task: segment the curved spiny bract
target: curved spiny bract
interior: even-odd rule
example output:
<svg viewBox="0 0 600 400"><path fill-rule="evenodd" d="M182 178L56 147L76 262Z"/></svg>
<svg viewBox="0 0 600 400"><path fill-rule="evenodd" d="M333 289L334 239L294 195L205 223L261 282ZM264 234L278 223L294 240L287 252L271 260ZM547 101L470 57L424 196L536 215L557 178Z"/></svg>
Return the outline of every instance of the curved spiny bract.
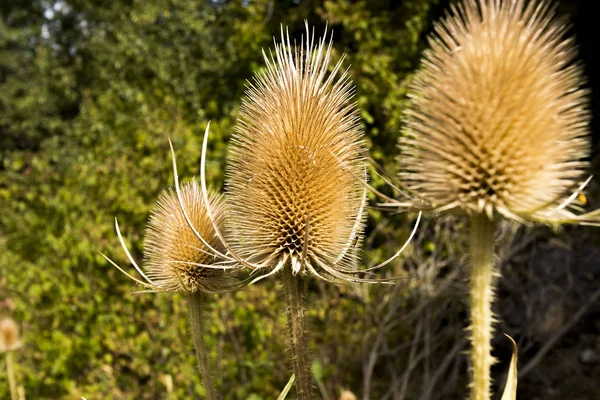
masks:
<svg viewBox="0 0 600 400"><path fill-rule="evenodd" d="M406 128L401 143L401 179L410 190L439 210L463 209L470 213L484 213L493 219L497 214L521 221L537 221L551 224L567 222L592 222L597 219L596 212L578 216L571 212L562 201L578 188L590 149L588 138L589 101L581 66L573 61L576 54L574 40L563 38L568 26L556 19L549 3L532 1L467 0L453 8L453 13L435 26L434 34L429 38L430 48L424 54L423 64L412 84L412 107L405 118Z"/></svg>
<svg viewBox="0 0 600 400"><path fill-rule="evenodd" d="M220 264L215 254L205 245L199 239L188 225L175 192L167 189L160 194L147 224L144 248L144 268L154 288L160 291L215 292L223 291L232 286L232 279L226 270L227 266ZM198 185L194 182L181 186L181 199L185 206L188 215L196 230L209 245L216 249L221 249L206 211ZM223 226L224 204L221 194L212 193L208 198L218 225Z"/></svg>
<svg viewBox="0 0 600 400"><path fill-rule="evenodd" d="M331 41L327 42L327 34L317 41L307 27L307 33L300 44L292 44L282 29L282 42L275 45L275 54L265 55L266 68L247 89L231 144L226 174L229 211L227 222L232 244L240 256L254 263L272 260L271 269L290 261L294 273L311 274L339 277L350 270L353 252L348 250L362 237L365 201L365 192L356 176L365 177L365 168L363 135L356 106L351 100L354 91L347 72L341 70L341 60L328 72L332 59Z"/></svg>

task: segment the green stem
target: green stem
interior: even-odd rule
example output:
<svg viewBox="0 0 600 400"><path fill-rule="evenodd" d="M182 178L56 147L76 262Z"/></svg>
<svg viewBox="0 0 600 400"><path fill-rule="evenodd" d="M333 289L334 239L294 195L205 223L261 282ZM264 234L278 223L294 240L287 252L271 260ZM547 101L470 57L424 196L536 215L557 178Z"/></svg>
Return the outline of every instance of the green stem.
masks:
<svg viewBox="0 0 600 400"><path fill-rule="evenodd" d="M11 351L7 351L6 354L7 371L11 396L11 400L17 400L18 398L17 391L17 387L13 363L13 355Z"/></svg>
<svg viewBox="0 0 600 400"><path fill-rule="evenodd" d="M491 354L491 342L493 327L492 303L494 294L494 268L493 264L494 244L494 223L484 215L474 215L471 219L471 261L469 291L470 295L471 331L471 338L472 349L471 353L472 373L471 400L489 400L491 396L491 384L490 371L494 360Z"/></svg>
<svg viewBox="0 0 600 400"><path fill-rule="evenodd" d="M300 275L294 276L292 269L289 265L283 270L283 282L284 290L287 302L287 313L292 355L292 360L295 377L297 397L298 400L310 400L312 397L311 373L307 342L307 337L305 323L305 311L303 293L303 281Z"/></svg>
<svg viewBox="0 0 600 400"><path fill-rule="evenodd" d="M206 392L207 400L217 400L217 395L212 380L206 347L204 340L201 317L201 310L202 296L201 292L194 292L189 295L189 313L192 335L197 357L198 365Z"/></svg>

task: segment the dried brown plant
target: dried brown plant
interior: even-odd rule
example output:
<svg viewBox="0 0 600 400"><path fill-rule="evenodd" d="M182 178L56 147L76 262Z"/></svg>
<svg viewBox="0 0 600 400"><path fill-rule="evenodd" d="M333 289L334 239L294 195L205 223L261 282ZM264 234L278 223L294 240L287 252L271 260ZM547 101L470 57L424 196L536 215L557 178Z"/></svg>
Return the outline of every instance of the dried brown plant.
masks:
<svg viewBox="0 0 600 400"><path fill-rule="evenodd" d="M354 280L350 275L353 253L350 248L361 240L365 215L366 192L353 175L365 176L365 167L363 134L355 104L351 102L353 87L347 71L341 69L343 57L328 72L333 59L332 44L326 35L316 40L307 28L307 35L298 46L282 31L282 42L275 44L275 54L265 55L266 69L250 84L242 103L235 134L231 141L227 170L227 192L230 208L227 221L235 251L251 263L271 265L276 271L290 261L294 273L309 274Z"/></svg>
<svg viewBox="0 0 600 400"><path fill-rule="evenodd" d="M210 248L199 240L188 225L176 195L171 189L160 194L147 224L144 248L144 266L148 277L153 281L154 285L164 291L188 291L219 292L232 286L232 279L215 260ZM198 185L193 182L181 186L181 195L189 217L195 228L213 249L223 249L214 233L212 225L207 215ZM209 198L217 223L222 226L224 215L224 204L222 195L212 193Z"/></svg>
<svg viewBox="0 0 600 400"><path fill-rule="evenodd" d="M144 272L133 259L123 240L118 224L115 219L116 230L122 246L129 260L146 281L140 280L131 276L105 256L108 261L132 279L144 286L147 292L191 292L219 293L234 290L240 286L229 272L240 267L220 258L222 246L216 235L199 187L194 181L177 187L175 191L168 189L160 194L148 221L144 246ZM224 212L223 196L212 192L207 198L212 210L212 216L219 226L223 226Z"/></svg>
<svg viewBox="0 0 600 400"><path fill-rule="evenodd" d="M568 27L563 20L557 18L547 1L464 0L451 8L452 12L436 25L422 64L412 83L412 108L406 113L404 134L401 139L400 176L404 186L415 198L402 204L424 210L465 212L471 216L471 258L469 286L471 322L470 328L472 372L471 400L488 400L491 395L491 341L494 321L491 306L493 300L495 272L493 262L494 230L499 218L556 225L564 223L600 224L600 211L582 212L577 198L592 177L582 182L590 151L589 138L589 98L581 65L575 62L576 51L573 39L565 38ZM503 399L513 399L516 394L516 349Z"/></svg>
<svg viewBox="0 0 600 400"><path fill-rule="evenodd" d="M399 160L402 169L401 178L405 186L431 207L439 211L461 209L471 213L485 213L491 220L498 214L511 219L555 224L569 222L594 222L598 213L577 215L569 210L587 182L581 183L590 149L588 137L589 99L581 64L575 63L576 49L572 38L563 38L569 26L556 17L548 2L530 1L466 0L451 8L453 13L435 25L434 33L429 40L430 48L424 52L422 66L412 83L412 108L406 114L404 136L401 140L402 154Z"/></svg>
<svg viewBox="0 0 600 400"><path fill-rule="evenodd" d="M131 255L122 237L118 223L115 218L115 228L122 247L129 260L144 280L133 277L109 258L103 255L112 265L145 288L142 292L185 292L188 296L189 317L199 370L203 380L207 398L213 400L218 398L211 376L212 370L208 361L208 354L204 340L202 313L202 293L221 293L238 289L249 281L237 281L231 272L240 268L239 264L229 259L221 250L222 246L215 229L223 225L224 211L223 197L215 193L209 194L204 186L202 192L195 182L179 185L175 161L173 157L173 164L175 179L175 190L165 190L159 196L148 222L144 247L144 267L146 273L139 267Z"/></svg>

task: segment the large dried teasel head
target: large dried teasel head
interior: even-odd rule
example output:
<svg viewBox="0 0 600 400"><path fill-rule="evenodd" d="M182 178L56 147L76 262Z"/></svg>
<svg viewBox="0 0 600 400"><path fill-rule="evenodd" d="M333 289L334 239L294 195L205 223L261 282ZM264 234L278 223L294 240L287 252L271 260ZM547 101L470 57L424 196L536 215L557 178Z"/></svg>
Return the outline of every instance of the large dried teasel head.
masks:
<svg viewBox="0 0 600 400"><path fill-rule="evenodd" d="M139 280L126 273L131 278L145 286L149 291L186 292L201 292L216 293L229 291L240 287L230 272L237 268L235 264L223 258L222 247L213 227L213 221L222 228L224 215L224 204L222 195L214 193L208 194L205 202L198 186L194 181L177 187L176 191L166 190L161 193L153 209L147 225L144 247L143 272L134 261L124 243L118 225L115 220L117 233L128 258L145 280ZM206 200L210 206L213 220L212 222L207 213ZM125 273L120 267L107 258L109 262Z"/></svg>
<svg viewBox="0 0 600 400"><path fill-rule="evenodd" d="M401 143L401 181L414 193L433 208L439 210L463 209L470 213L486 213L492 220L497 214L520 221L533 221L555 224L569 222L594 222L597 212L577 215L571 211L577 208L574 201L587 182L581 182L590 148L587 137L590 114L588 108L588 91L582 87L585 81L581 66L573 61L576 54L573 40L564 38L567 27L563 21L557 19L548 3L534 1L466 0L452 8L453 13L437 24L429 42L431 48L424 53L423 65L412 83L412 109L407 112L406 127Z"/></svg>
<svg viewBox="0 0 600 400"><path fill-rule="evenodd" d="M366 198L364 189L356 176L365 177L364 143L356 106L351 100L354 91L347 71L341 71L341 59L329 70L332 60L332 44L326 34L318 41L306 25L306 35L297 46L282 29L282 42L275 45L275 54L265 55L266 69L250 84L242 103L235 134L232 139L226 172L228 201L230 208L227 223L231 233L232 246L239 256L252 263L277 270L289 262L294 272L346 278L349 271L353 252L348 250L362 237Z"/></svg>
<svg viewBox="0 0 600 400"><path fill-rule="evenodd" d="M19 334L19 330L17 324L10 318L3 318L0 322L0 352L4 352L13 351L19 348L21 345Z"/></svg>

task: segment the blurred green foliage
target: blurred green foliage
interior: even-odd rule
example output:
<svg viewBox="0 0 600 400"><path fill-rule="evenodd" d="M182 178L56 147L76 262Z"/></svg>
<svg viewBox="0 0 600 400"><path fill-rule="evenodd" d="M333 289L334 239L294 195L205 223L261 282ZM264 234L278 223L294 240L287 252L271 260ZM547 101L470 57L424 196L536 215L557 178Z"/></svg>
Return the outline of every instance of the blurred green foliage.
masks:
<svg viewBox="0 0 600 400"><path fill-rule="evenodd" d="M127 266L113 230L113 217L118 217L135 258L141 259L144 223L158 192L172 184L167 136L173 139L182 176L191 177L198 173L201 136L208 121L212 120L208 176L213 185L221 188L226 147L246 82L263 63L261 49L270 47L282 24L288 25L294 38L301 37L305 18L321 33L327 21L333 30L337 57L345 52L357 89L357 97L374 159L393 170L393 155L406 98L406 88L431 23L434 0L372 1L267 1L117 0L112 2L80 0L17 0L0 3L0 314L10 314L21 323L26 347L16 355L20 380L30 398L166 398L172 379L172 398L196 398L204 392L197 374L186 319L185 298L166 295L133 295L136 286L102 259L99 250ZM283 323L283 307L272 280L237 293L214 297L207 330L218 386L227 399L274 399L289 378ZM312 284L309 310L319 380L332 380L358 391L362 359L346 349L362 345L364 325L357 325L364 307L353 291L365 290ZM389 254L405 232L387 227L380 235L392 243L377 252L366 250L370 259ZM371 227L382 220L380 213L372 213ZM8 398L7 386L0 384L0 398Z"/></svg>

